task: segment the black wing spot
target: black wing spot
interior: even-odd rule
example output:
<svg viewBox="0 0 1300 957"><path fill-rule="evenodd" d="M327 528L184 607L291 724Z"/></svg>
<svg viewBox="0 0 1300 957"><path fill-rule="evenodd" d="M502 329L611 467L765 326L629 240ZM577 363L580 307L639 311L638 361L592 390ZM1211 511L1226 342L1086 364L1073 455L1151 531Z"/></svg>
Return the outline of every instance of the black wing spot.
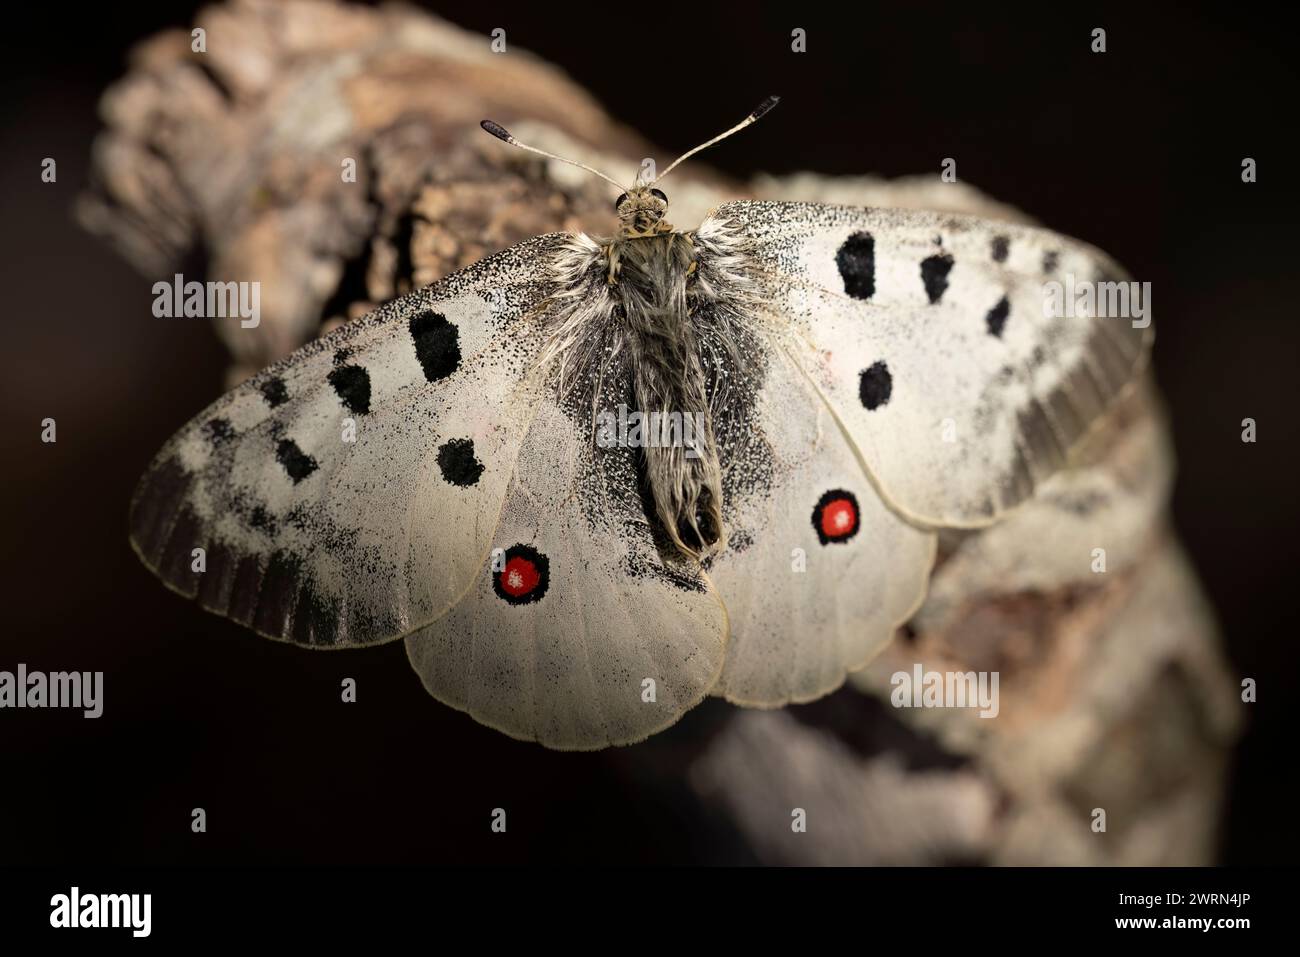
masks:
<svg viewBox="0 0 1300 957"><path fill-rule="evenodd" d="M203 426L212 445L219 445L235 435L233 427L228 419L218 417L211 420Z"/></svg>
<svg viewBox="0 0 1300 957"><path fill-rule="evenodd" d="M272 409L288 401L289 396L283 379L277 376L271 376L266 379L258 386L265 400Z"/></svg>
<svg viewBox="0 0 1300 957"><path fill-rule="evenodd" d="M423 368L426 379L431 382L438 381L450 375L458 368L461 357L457 328L439 313L429 310L411 317L410 328L418 360Z"/></svg>
<svg viewBox="0 0 1300 957"><path fill-rule="evenodd" d="M937 303L944 293L948 286L948 276L954 264L953 258L946 254L937 254L927 258L921 262L921 274L927 296L931 304Z"/></svg>
<svg viewBox="0 0 1300 957"><path fill-rule="evenodd" d="M874 255L874 238L867 232L859 232L851 235L841 246L836 254L836 263L844 285L846 294L854 298L863 299L871 298L875 290Z"/></svg>
<svg viewBox="0 0 1300 957"><path fill-rule="evenodd" d="M997 304L986 315L986 322L989 334L1000 339L1009 314L1009 301L1004 295Z"/></svg>
<svg viewBox="0 0 1300 957"><path fill-rule="evenodd" d="M317 464L314 458L304 453L292 439L281 439L277 445L276 454L277 461L282 465L291 479L296 484L308 476L318 468Z"/></svg>
<svg viewBox="0 0 1300 957"><path fill-rule="evenodd" d="M863 406L869 410L874 410L888 403L892 392L892 377L885 362L879 360L862 372L860 376L859 393Z"/></svg>
<svg viewBox="0 0 1300 957"><path fill-rule="evenodd" d="M1042 268L1044 272L1049 274L1055 271L1059 262L1059 251L1052 250L1045 253L1042 262Z"/></svg>
<svg viewBox="0 0 1300 957"><path fill-rule="evenodd" d="M999 263L1003 263L1007 260L1009 252L1009 237L1002 235L998 235L993 238L991 244L991 254L994 261Z"/></svg>
<svg viewBox="0 0 1300 957"><path fill-rule="evenodd" d="M248 522L249 526L271 535L275 534L278 528L276 519L260 504L253 507L249 515Z"/></svg>
<svg viewBox="0 0 1300 957"><path fill-rule="evenodd" d="M476 485L485 468L475 457L473 440L468 438L452 439L440 446L437 456L437 462L444 478L448 483L463 487Z"/></svg>
<svg viewBox="0 0 1300 957"><path fill-rule="evenodd" d="M369 374L363 367L354 365L340 365L332 370L327 377L330 384L346 407L355 414L367 414L370 410L371 386Z"/></svg>

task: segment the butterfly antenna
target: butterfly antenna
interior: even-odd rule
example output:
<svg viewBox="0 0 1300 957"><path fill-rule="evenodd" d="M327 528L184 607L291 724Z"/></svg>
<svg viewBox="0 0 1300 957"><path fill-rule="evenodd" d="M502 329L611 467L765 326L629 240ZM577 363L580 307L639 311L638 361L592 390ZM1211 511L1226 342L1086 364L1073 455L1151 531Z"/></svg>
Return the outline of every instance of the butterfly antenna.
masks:
<svg viewBox="0 0 1300 957"><path fill-rule="evenodd" d="M651 185L660 181L664 178L680 163L699 152L711 146L754 123L777 105L780 99L778 96L769 96L761 103L742 121L733 127L682 155L667 167L656 179Z"/></svg>
<svg viewBox="0 0 1300 957"><path fill-rule="evenodd" d="M480 125L488 133L509 144L528 151L578 167L600 177L621 190L624 186L608 176L589 166L528 145L519 141L503 127L491 120L483 120Z"/></svg>

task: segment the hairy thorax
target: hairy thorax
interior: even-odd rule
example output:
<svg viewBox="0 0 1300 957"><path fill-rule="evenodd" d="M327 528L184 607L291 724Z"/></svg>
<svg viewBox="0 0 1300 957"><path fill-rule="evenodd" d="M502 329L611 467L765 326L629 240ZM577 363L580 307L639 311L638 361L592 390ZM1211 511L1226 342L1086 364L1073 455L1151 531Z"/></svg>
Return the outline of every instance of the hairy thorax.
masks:
<svg viewBox="0 0 1300 957"><path fill-rule="evenodd" d="M608 246L613 275L612 292L617 303L616 317L625 328L634 399L643 421L691 424L675 433L662 429L642 446L643 481L663 531L678 550L701 559L723 546L721 465L713 433L708 384L692 313L699 304L692 288L696 265L694 245L689 235L667 231L661 235L617 240Z"/></svg>
<svg viewBox="0 0 1300 957"><path fill-rule="evenodd" d="M626 371L631 389L625 400L644 426L633 448L647 518L666 558L703 563L726 546L727 532L724 521L725 456L732 424L746 421L745 406L751 397L739 391L739 383L760 381L762 375L740 376L760 353L754 346L758 310L747 278L739 268L744 259L727 230L709 222L693 233L678 232L660 219L637 218L632 210L619 236L601 243L579 235L559 269L570 276L580 272L584 280L569 286L583 291L558 304L542 358L562 390L582 394L594 383L620 380L610 365ZM594 393L573 403L596 415L615 400Z"/></svg>

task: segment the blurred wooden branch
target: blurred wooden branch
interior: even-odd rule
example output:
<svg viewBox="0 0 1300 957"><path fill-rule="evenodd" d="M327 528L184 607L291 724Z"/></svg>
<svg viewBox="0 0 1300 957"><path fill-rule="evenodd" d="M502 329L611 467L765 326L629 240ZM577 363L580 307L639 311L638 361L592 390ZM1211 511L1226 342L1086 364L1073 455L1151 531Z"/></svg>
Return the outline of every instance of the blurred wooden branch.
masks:
<svg viewBox="0 0 1300 957"><path fill-rule="evenodd" d="M242 0L201 10L194 23L206 30L206 52L194 52L187 32L161 33L133 51L130 72L104 95L100 109L107 128L95 144L95 185L79 206L83 224L112 241L145 275L165 279L194 251L206 259L207 279L261 281L263 322L257 329L217 327L237 360L250 369L282 356L316 333L323 319L344 318L518 241L608 211L607 191L585 180L559 191L540 177L537 164L479 132L478 121L489 116L508 124L523 119L551 126L579 142L644 154L641 140L607 118L590 97L555 69L520 51L493 55L487 42L400 5L372 9L309 0ZM355 182L343 175L348 160L355 164Z"/></svg>
<svg viewBox="0 0 1300 957"><path fill-rule="evenodd" d="M792 863L930 863L934 862L1196 864L1212 861L1228 752L1239 727L1239 704L1210 612L1166 522L1172 458L1157 398L1144 387L1116 413L1072 468L1008 521L980 533L948 536L927 604L881 659L823 702L778 712L744 712L716 705L656 739L610 758L641 778L648 795L666 780L687 781L700 813L724 815L756 860ZM194 53L186 32L162 33L135 50L129 73L102 98L105 131L95 146L95 185L79 206L83 224L112 242L147 276L164 280L198 251L210 279L262 282L262 325L220 324L238 379L336 323L532 235L563 228L607 232L611 226L609 185L576 171L505 147L476 129L489 116L540 146L578 157L627 179L651 146L605 115L591 97L554 68L517 49L495 55L488 41L401 6L366 8L312 0L236 0L200 12L208 52ZM939 208L1023 221L1028 217L961 184L940 184L936 177L831 179L810 174L735 184L695 163L674 184L674 221L689 225L718 201L745 196ZM891 709L889 676L918 662L928 670L999 670L1003 709L993 721L963 711ZM1088 553L1096 542L1110 548L1108 571L1092 573ZM790 831L793 807L809 811L808 833ZM1107 833L1089 829L1096 807L1108 809Z"/></svg>

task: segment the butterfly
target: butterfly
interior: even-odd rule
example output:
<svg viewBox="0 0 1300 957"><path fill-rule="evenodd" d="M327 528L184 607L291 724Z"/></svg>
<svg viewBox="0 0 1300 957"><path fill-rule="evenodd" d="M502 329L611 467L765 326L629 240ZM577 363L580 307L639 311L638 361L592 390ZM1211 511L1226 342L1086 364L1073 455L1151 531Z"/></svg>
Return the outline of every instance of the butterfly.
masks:
<svg viewBox="0 0 1300 957"><path fill-rule="evenodd" d="M982 528L1028 498L1143 369L1152 330L1094 314L1045 318L1042 284L1055 274L1100 281L1124 275L1103 252L1045 230L941 213L763 201L726 202L691 231L672 227L660 181L683 159L756 121L777 103L773 96L736 126L631 187L568 159L619 188L613 238L552 232L500 252L309 343L215 401L164 445L140 481L131 505L130 538L142 561L174 590L266 637L314 648L353 648L402 639L414 670L433 697L506 734L559 749L594 749L646 739L712 693L744 706L774 707L824 696L877 654L924 599L940 528ZM561 160L484 121L487 132L523 149Z"/></svg>

